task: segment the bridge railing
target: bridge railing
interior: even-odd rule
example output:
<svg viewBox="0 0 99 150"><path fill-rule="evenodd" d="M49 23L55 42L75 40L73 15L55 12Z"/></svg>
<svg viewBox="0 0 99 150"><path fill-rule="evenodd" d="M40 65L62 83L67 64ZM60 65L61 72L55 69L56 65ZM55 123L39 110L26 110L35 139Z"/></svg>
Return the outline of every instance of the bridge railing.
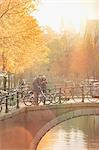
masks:
<svg viewBox="0 0 99 150"><path fill-rule="evenodd" d="M81 86L73 86L69 87L63 86L58 87L60 86L51 89L47 89L47 92L39 95L38 101L38 106L39 105L46 105L61 104L72 103L89 102L99 102L99 87L91 86L87 86L83 85ZM18 109L22 103L23 106L28 105L26 106L36 105L37 103L35 103L35 98L32 92L29 91L29 89L14 89L11 91L5 92L1 92L0 95L0 112L8 113L10 111L14 109Z"/></svg>
<svg viewBox="0 0 99 150"><path fill-rule="evenodd" d="M21 92L20 92L17 90L14 90L10 91L8 93L8 91L1 93L0 94L0 112L8 113L10 111L14 109L18 109L19 107L19 103L21 96Z"/></svg>

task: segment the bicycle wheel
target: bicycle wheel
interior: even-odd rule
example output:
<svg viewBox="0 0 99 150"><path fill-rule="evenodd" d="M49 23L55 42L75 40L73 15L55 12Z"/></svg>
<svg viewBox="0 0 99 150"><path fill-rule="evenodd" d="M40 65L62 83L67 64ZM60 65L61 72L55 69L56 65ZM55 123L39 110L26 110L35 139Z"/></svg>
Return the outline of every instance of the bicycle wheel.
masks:
<svg viewBox="0 0 99 150"><path fill-rule="evenodd" d="M47 94L45 100L45 104L48 105L49 105L53 103L53 95L51 94Z"/></svg>
<svg viewBox="0 0 99 150"><path fill-rule="evenodd" d="M32 100L33 101L31 97L31 95L25 95L23 99L24 104L27 106L31 106L33 104Z"/></svg>
<svg viewBox="0 0 99 150"><path fill-rule="evenodd" d="M52 104L62 103L61 102L63 97L63 93L59 94L61 93L56 93L53 97Z"/></svg>

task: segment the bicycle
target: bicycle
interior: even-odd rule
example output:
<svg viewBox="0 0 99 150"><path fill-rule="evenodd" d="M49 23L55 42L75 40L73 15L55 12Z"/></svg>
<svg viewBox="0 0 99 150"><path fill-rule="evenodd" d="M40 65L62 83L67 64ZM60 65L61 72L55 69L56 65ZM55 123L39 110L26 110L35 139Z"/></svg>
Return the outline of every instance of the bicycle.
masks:
<svg viewBox="0 0 99 150"><path fill-rule="evenodd" d="M85 99L86 97L88 101L91 102L98 102L99 100L99 87L89 86L85 87L87 88L84 93L85 95Z"/></svg>
<svg viewBox="0 0 99 150"><path fill-rule="evenodd" d="M51 90L46 90L48 91L44 93L40 88L40 92L37 98L37 102L36 100L35 93L32 91L28 91L26 95L23 97L23 101L26 106L39 105L41 104L42 106L43 104L46 105L44 104L48 105L52 103L53 96L50 91Z"/></svg>
<svg viewBox="0 0 99 150"><path fill-rule="evenodd" d="M2 105L5 104L6 96L2 95L2 97L0 94L0 112L1 112L3 108Z"/></svg>
<svg viewBox="0 0 99 150"><path fill-rule="evenodd" d="M75 87L73 91L73 96L74 94L73 99L74 101L79 103L80 101L83 102L97 102L99 100L97 96L95 98L94 94L94 90L93 86L87 85L89 86L83 85Z"/></svg>

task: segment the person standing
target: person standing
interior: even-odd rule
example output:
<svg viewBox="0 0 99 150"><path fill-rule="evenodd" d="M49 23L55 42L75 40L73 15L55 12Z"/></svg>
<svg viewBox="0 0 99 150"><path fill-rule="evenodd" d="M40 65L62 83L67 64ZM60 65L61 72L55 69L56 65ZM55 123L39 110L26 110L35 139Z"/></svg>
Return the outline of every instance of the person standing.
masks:
<svg viewBox="0 0 99 150"><path fill-rule="evenodd" d="M38 104L38 100L41 89L41 77L40 76L36 77L33 81L33 91L35 99L35 102L37 106Z"/></svg>
<svg viewBox="0 0 99 150"><path fill-rule="evenodd" d="M43 75L41 78L41 86L40 84L42 92L45 93L46 93L47 87L47 83L46 76Z"/></svg>

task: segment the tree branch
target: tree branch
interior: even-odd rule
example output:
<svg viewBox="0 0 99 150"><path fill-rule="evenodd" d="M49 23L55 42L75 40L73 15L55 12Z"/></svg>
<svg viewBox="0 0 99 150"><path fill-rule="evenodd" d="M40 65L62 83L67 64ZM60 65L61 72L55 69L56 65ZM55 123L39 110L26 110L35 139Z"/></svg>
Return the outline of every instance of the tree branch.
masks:
<svg viewBox="0 0 99 150"><path fill-rule="evenodd" d="M9 2L6 10L0 15L0 19L9 11L9 7L11 2L11 0L9 0Z"/></svg>

